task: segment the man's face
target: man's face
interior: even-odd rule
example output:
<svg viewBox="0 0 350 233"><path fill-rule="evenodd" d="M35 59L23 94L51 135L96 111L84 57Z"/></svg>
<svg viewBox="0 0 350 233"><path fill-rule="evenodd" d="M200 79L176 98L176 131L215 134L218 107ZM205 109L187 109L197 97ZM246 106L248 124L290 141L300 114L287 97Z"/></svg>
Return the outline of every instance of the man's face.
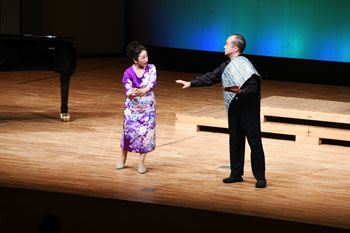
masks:
<svg viewBox="0 0 350 233"><path fill-rule="evenodd" d="M234 52L235 51L235 47L237 46L232 46L232 42L234 38L234 36L231 36L227 38L225 46L224 45L225 51L225 55L228 56Z"/></svg>

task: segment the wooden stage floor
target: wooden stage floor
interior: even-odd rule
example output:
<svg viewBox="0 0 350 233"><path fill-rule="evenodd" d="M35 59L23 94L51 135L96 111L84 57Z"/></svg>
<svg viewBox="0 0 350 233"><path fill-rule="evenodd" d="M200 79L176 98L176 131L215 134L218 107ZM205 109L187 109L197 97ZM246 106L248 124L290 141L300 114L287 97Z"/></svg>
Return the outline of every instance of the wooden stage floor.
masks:
<svg viewBox="0 0 350 233"><path fill-rule="evenodd" d="M221 180L229 175L228 134L199 131L195 137L175 129L175 113L205 106L224 106L220 85L184 90L174 81L178 79L191 80L196 74L158 70L158 83L155 90L157 105L157 149L146 157L147 174L143 175L137 173L138 154L129 154L125 169L116 171L115 166L120 153L120 142L123 120L124 90L121 82L124 69L129 66L129 61L124 58L96 58L92 59L79 59L77 71L71 81L69 99L70 122L60 122L59 117L60 104L59 80L57 75L51 72L0 72L0 153L0 187L60 193L137 202L141 203L180 207L303 223L350 230L350 147L333 145L309 145L297 144L293 141L263 138L263 143L266 156L266 174L268 185L266 189L256 189L250 166L250 149L247 145L244 182L236 184L223 184ZM270 81L265 80L262 87L262 98L273 95L350 102L350 87L342 87ZM0 232L6 232L1 227L6 228L6 214L4 210L0 213ZM0 206L4 206L6 201L2 199Z"/></svg>

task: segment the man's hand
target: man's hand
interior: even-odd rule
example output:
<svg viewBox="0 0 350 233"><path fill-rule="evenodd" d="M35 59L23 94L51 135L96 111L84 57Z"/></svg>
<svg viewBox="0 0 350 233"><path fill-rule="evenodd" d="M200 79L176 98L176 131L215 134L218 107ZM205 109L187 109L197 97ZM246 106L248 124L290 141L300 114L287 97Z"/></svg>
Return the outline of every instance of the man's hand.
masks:
<svg viewBox="0 0 350 233"><path fill-rule="evenodd" d="M236 85L228 87L223 87L221 88L225 91L232 92L238 94L242 93L241 92L240 87Z"/></svg>
<svg viewBox="0 0 350 233"><path fill-rule="evenodd" d="M176 80L176 83L182 84L184 89L187 88L189 88L191 84L191 83L186 81L180 80Z"/></svg>

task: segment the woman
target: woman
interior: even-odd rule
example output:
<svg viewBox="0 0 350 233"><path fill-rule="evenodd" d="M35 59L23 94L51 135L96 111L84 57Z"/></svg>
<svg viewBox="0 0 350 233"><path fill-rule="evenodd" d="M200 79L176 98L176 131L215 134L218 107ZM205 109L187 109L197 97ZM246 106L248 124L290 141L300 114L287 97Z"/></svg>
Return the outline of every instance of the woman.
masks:
<svg viewBox="0 0 350 233"><path fill-rule="evenodd" d="M124 111L124 120L122 137L121 142L121 147L122 151L121 156L116 166L119 169L123 169L126 161L128 152L140 153L138 168L138 172L142 174L146 173L146 168L144 164L146 155L155 149L155 135L156 131L155 118L155 98L153 90L156 84L156 69L154 65L148 63L148 55L145 47L137 42L131 42L126 46L127 55L133 60L133 65L124 71L123 82L125 88L126 96Z"/></svg>

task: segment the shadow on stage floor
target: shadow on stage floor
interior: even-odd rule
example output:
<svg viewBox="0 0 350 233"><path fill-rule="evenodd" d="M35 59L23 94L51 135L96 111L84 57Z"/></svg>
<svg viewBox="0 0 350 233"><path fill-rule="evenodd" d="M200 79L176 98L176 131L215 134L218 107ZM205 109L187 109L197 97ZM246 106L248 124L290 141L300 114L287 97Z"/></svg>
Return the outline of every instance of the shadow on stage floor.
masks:
<svg viewBox="0 0 350 233"><path fill-rule="evenodd" d="M320 233L339 232L347 232L346 230L322 226L277 220L233 214L186 208L143 203L112 199L105 199L93 197L56 193L19 189L0 187L0 233L19 232L132 232L254 232L260 231L273 233L276 232L292 233L316 232Z"/></svg>

